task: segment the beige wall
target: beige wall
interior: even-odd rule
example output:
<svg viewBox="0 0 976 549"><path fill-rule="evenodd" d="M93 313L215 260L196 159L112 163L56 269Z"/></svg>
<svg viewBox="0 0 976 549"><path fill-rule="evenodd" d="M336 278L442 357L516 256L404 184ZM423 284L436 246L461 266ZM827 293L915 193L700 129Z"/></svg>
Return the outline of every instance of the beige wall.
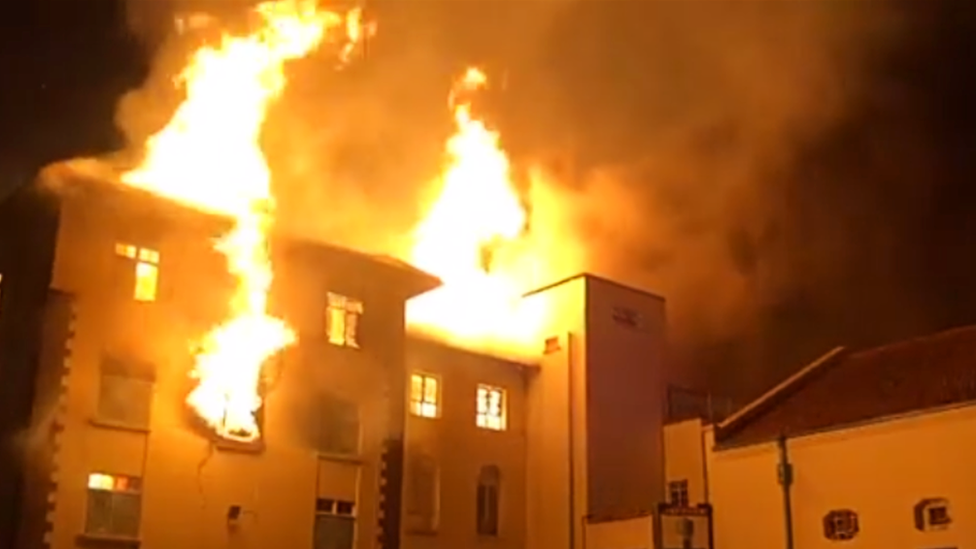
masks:
<svg viewBox="0 0 976 549"><path fill-rule="evenodd" d="M822 518L831 510L850 509L858 513L860 532L854 539L841 543L850 548L901 547L964 547L976 538L976 526L968 518L976 514L976 472L971 465L976 459L976 445L971 443L976 426L976 407L971 406L905 417L833 432L800 437L787 442L794 473L792 496L795 548L804 549L836 547L840 543L824 538ZM709 452L709 492L714 509L716 549L744 549L785 547L782 491L777 482L777 450L774 442ZM915 528L913 507L926 498L947 498L954 521L946 530L923 532ZM689 460L697 437L689 423L668 426L668 460L677 463L668 466L668 476L689 474L679 462Z"/></svg>
<svg viewBox="0 0 976 549"><path fill-rule="evenodd" d="M95 472L143 476L142 548L209 549L235 543L250 547L311 547L315 496L356 500L357 546L365 549L376 544L378 465L382 437L386 431L384 371L404 371L403 303L387 289L371 287L368 276L343 277L344 264L331 269L318 264L322 279L303 268L280 271L274 304L301 335L301 343L280 356L280 380L266 399L263 453L252 453L215 448L206 433L190 429L183 400L191 386L187 376L192 364L187 344L224 316L228 293L214 290L226 286L223 262L198 231L161 230L152 213L135 210L135 222L108 204L102 209L92 204L76 205L69 201L62 218L53 287L76 294L74 332L66 365L58 445L55 501L50 539L52 549L70 549L84 529L87 474ZM157 367L151 424L147 430L121 429L93 423L97 402L100 360L106 352L149 361ZM361 455L339 462L319 455L307 444L299 422L304 411L298 404L320 390L331 390L360 403ZM131 290L111 283L115 242L121 240L153 247L161 254L159 301L140 305L131 300ZM321 342L324 291L335 287L365 301L360 350L334 348ZM236 528L229 528L226 517L229 505L242 505L244 514ZM297 287L309 289L298 294L284 289Z"/></svg>
<svg viewBox="0 0 976 549"><path fill-rule="evenodd" d="M525 475L526 421L524 367L519 365L420 340L412 340L408 345L408 367L410 371L432 375L440 382L439 416L435 418L410 416L407 425L407 463L416 455L427 455L437 461L439 477L439 507L435 532L416 532L407 528L402 545L408 549L454 549L486 544L495 548L515 549L525 547ZM497 538L483 538L478 535L476 525L476 499L478 475L482 466L497 465L501 474L499 513L499 533ZM487 430L476 426L476 390L480 383L504 389L506 397L506 429L502 431Z"/></svg>
<svg viewBox="0 0 976 549"><path fill-rule="evenodd" d="M665 468L665 477L668 482L675 481L688 481L689 503L707 502L706 464L707 444L706 438L711 430L705 427L700 419L693 419L667 425L664 430Z"/></svg>

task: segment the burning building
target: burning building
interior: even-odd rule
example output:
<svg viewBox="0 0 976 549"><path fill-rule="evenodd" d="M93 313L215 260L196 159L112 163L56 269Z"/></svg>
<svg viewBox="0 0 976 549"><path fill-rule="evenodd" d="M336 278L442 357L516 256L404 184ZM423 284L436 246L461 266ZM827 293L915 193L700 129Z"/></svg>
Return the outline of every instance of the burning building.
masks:
<svg viewBox="0 0 976 549"><path fill-rule="evenodd" d="M561 312L548 322L535 359L513 362L407 335L405 301L436 288L439 280L397 260L274 236L269 247L276 267L266 311L292 328L296 341L265 360L256 384L253 437L227 429L230 417L207 415L189 398L200 385L198 342L227 316L235 285L214 242L231 222L116 182L98 163L72 161L47 168L36 185L17 192L0 207L0 271L3 275L0 323L5 437L8 447L2 471L5 503L5 532L20 522L16 547L73 548L78 541L208 548L238 536L252 546L337 547L460 547L486 539L502 547L580 546L581 516L652 508L663 495L664 335L663 300L597 277L582 275L539 290L523 298ZM228 375L248 375L232 363Z"/></svg>
<svg viewBox="0 0 976 549"><path fill-rule="evenodd" d="M508 161L496 135L471 109L470 96L487 82L484 73L467 70L451 99L457 133L450 141L442 191L416 232L413 249L396 259L288 237L276 231L272 175L259 143L266 110L286 85L283 64L329 42L344 64L367 29L357 10L342 17L305 0L283 0L256 5L254 30L200 47L177 79L186 95L168 123L145 142L139 163L76 160L55 164L0 205L0 383L4 443L0 473L0 547L65 549L82 544L207 549L217 546L454 549L484 542L500 548L583 547L583 518L652 510L663 495L663 434L666 376L664 300L595 276L579 275L536 289L539 242L511 255L525 237L526 211L510 180Z"/></svg>

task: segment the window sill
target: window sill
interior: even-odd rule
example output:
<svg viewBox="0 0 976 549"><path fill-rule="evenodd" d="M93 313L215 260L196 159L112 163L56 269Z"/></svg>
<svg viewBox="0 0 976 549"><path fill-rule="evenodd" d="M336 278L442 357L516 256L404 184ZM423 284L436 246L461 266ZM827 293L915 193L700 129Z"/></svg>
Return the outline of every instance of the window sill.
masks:
<svg viewBox="0 0 976 549"><path fill-rule="evenodd" d="M213 442L214 448L219 451L240 453L247 454L261 454L266 449L262 438L252 442L242 442L220 438L215 436Z"/></svg>
<svg viewBox="0 0 976 549"><path fill-rule="evenodd" d="M136 433L148 434L151 429L147 426L143 426L110 420L96 418L92 418L88 420L90 425L100 428L131 432Z"/></svg>
<svg viewBox="0 0 976 549"><path fill-rule="evenodd" d="M85 547L103 547L107 546L118 547L140 547L141 541L139 538L106 534L90 534L84 533L77 536L78 545Z"/></svg>
<svg viewBox="0 0 976 549"><path fill-rule="evenodd" d="M353 454L342 454L323 452L318 452L317 457L319 460L344 463L361 465L364 461L361 456Z"/></svg>

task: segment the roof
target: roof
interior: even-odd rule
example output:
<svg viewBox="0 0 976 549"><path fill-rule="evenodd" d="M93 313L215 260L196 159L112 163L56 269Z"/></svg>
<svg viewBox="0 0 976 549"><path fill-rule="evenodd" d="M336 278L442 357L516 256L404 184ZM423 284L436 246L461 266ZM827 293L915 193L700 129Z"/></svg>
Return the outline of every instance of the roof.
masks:
<svg viewBox="0 0 976 549"><path fill-rule="evenodd" d="M164 202L172 206L169 210L185 212L196 218L227 222L228 218L199 210L169 198L156 195L149 191L125 185L120 182L120 167L113 162L90 158L79 158L54 163L44 168L39 175L35 184L48 188L59 194L69 192L111 193L111 195L128 195L138 199L153 200L154 204ZM282 241L306 245L365 259L381 268L396 272L402 280L406 281L407 299L439 287L442 283L438 278L403 261L386 255L371 254L325 242L308 240L288 235L276 235Z"/></svg>
<svg viewBox="0 0 976 549"><path fill-rule="evenodd" d="M770 441L781 436L788 437L840 429L908 414L976 402L976 326L969 326L856 352L838 348L825 355L718 425L715 438L720 446L738 446Z"/></svg>

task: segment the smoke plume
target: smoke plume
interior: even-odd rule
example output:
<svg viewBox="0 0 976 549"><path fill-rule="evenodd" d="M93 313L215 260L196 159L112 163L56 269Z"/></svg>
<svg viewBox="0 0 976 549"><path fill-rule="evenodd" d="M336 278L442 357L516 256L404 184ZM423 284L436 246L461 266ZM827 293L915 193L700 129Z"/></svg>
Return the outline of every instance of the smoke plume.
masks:
<svg viewBox="0 0 976 549"><path fill-rule="evenodd" d="M285 231L373 251L397 253L430 198L451 124L446 102L451 80L468 64L479 64L495 79L494 118L517 165L534 174L523 178L536 230L575 248L556 270L587 270L655 291L668 298L677 357L723 367L731 391L751 391L771 377L768 362L806 360L831 344L836 333L873 333L853 320L823 316L827 304L853 298L874 307L890 307L888 334L921 323L919 314L904 315L887 303L903 289L895 255L898 226L852 190L860 177L872 178L884 155L910 151L896 139L851 151L841 144L881 93L876 72L901 34L900 12L885 2L692 1L610 2L575 0L471 2L377 2L368 6L379 27L362 61L338 73L324 55L293 63L286 95L272 110L265 138ZM122 99L117 121L136 147L167 120L177 99L170 80L202 35L173 36L173 14L197 10L223 17L238 16L247 2L131 1L131 22L157 56L145 85ZM926 198L895 185L892 201L909 204ZM852 330L810 332L810 326L837 324ZM787 350L769 348L763 334L774 333Z"/></svg>

